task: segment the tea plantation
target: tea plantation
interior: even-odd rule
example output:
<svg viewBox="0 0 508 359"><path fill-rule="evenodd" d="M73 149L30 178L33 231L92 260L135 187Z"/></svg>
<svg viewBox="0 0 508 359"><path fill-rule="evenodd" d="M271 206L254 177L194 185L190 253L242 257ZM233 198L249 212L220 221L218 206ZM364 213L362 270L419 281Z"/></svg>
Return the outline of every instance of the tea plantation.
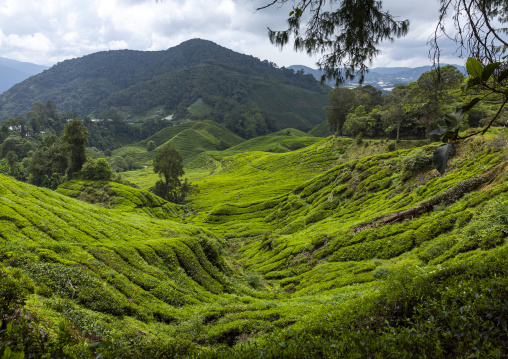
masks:
<svg viewBox="0 0 508 359"><path fill-rule="evenodd" d="M0 176L0 307L2 313L0 358L473 358L502 358L508 356L508 163L505 138L498 133L487 138L472 138L457 145L444 177L432 168L432 153L437 144L416 147L412 144L397 143L398 150L389 153L386 142L374 141L360 144L348 139L329 138L318 140L301 137L305 147L266 153L258 138L255 151L246 152L238 146L249 146L247 141L221 152L204 152L187 163L186 171L200 190L185 207L168 203L146 191L110 182L69 181L53 192Z"/></svg>

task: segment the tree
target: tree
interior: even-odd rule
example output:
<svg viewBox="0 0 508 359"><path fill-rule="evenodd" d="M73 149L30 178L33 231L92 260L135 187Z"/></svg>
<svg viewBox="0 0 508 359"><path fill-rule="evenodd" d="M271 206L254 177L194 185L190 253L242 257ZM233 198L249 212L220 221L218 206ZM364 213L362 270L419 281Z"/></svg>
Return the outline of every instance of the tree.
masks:
<svg viewBox="0 0 508 359"><path fill-rule="evenodd" d="M407 120L408 116L408 112L406 107L408 102L407 98L409 90L407 85L398 85L393 88L391 93L385 96L385 103L386 109L382 113L382 119L386 126L386 132L389 133L396 129L396 139L399 140L400 136L400 129L403 123Z"/></svg>
<svg viewBox="0 0 508 359"><path fill-rule="evenodd" d="M0 128L0 144L9 136L9 132L10 132L8 128L4 122Z"/></svg>
<svg viewBox="0 0 508 359"><path fill-rule="evenodd" d="M436 122L438 118L442 118L445 113L449 111L448 107L454 103L461 101L458 97L459 90L458 90L464 79L464 75L453 65L448 65L423 73L417 80L416 85L408 88L410 92L406 94L407 102L412 104L415 111L422 120L423 124L427 127L428 132L436 127Z"/></svg>
<svg viewBox="0 0 508 359"><path fill-rule="evenodd" d="M83 179L90 180L98 180L111 181L113 176L113 172L109 163L103 158L99 158L96 160L91 159L84 164L81 170L81 175Z"/></svg>
<svg viewBox="0 0 508 359"><path fill-rule="evenodd" d="M357 93L357 97L367 98L368 94L368 103L363 103L365 101L361 101L363 105L365 106L367 111L370 111L377 106L383 103L382 91L377 89L370 85L360 86L353 90Z"/></svg>
<svg viewBox="0 0 508 359"><path fill-rule="evenodd" d="M6 138L2 144L0 154L0 158L5 158L8 152L12 152L16 153L17 157L20 159L24 158L27 154L30 148L30 144L24 139L22 139L18 133L14 133Z"/></svg>
<svg viewBox="0 0 508 359"><path fill-rule="evenodd" d="M33 134L36 135L40 133L41 131L41 126L39 121L37 117L33 117L29 120L28 124L31 129Z"/></svg>
<svg viewBox="0 0 508 359"><path fill-rule="evenodd" d="M67 145L69 152L69 165L66 172L68 181L72 178L72 174L81 170L82 166L86 161L86 145L88 141L89 133L81 120L77 119L69 121L64 130L64 134L62 139Z"/></svg>
<svg viewBox="0 0 508 359"><path fill-rule="evenodd" d="M29 182L35 185L55 189L65 181L65 175L68 165L68 152L66 144L61 139L54 135L45 138L34 153L28 170L30 174L29 178Z"/></svg>
<svg viewBox="0 0 508 359"><path fill-rule="evenodd" d="M354 113L348 114L347 119L342 129L343 132L351 136L356 136L360 134L365 133L368 125L368 115L363 105L361 105L356 108Z"/></svg>
<svg viewBox="0 0 508 359"><path fill-rule="evenodd" d="M332 131L336 131L336 133L340 135L344 124L346 121L348 114L353 112L358 105L354 91L350 90L351 89L337 87L328 93L328 98L331 105L324 107L326 114L326 119Z"/></svg>
<svg viewBox="0 0 508 359"><path fill-rule="evenodd" d="M380 1L370 0L292 0L293 6L287 19L288 29L280 31L268 30L269 40L277 46L282 47L288 44L292 36L295 51L305 51L309 54L324 54L317 64L326 71L323 78L334 78L339 83L359 75L361 83L368 66L379 52L378 45L383 41L393 41L395 37L405 36L409 28L409 20L396 21L394 16L383 10ZM500 24L508 22L508 7L505 0L439 0L441 4L438 20L433 36L429 41L433 50L432 57L439 64L440 51L439 40L443 37L454 40L458 45L459 54L474 57L484 64L497 62L508 49L508 41L502 36L508 33L507 29L493 24L496 19ZM281 7L291 1L287 0L266 0L266 4L256 10L261 10L274 6ZM307 15L308 21L304 24L305 30L301 29L302 21ZM446 26L450 18L454 26Z"/></svg>
<svg viewBox="0 0 508 359"><path fill-rule="evenodd" d="M6 154L5 159L6 159L10 169L10 174L15 176L17 173L17 164L18 158L17 154L13 151L10 151Z"/></svg>
<svg viewBox="0 0 508 359"><path fill-rule="evenodd" d="M154 168L153 169L155 173L158 173L163 180L156 182L154 190L155 194L169 201L174 202L178 202L178 191L181 186L181 182L180 177L184 175L183 164L182 165L183 159L181 155L172 143L167 143L157 154L153 163Z"/></svg>
<svg viewBox="0 0 508 359"><path fill-rule="evenodd" d="M270 41L280 47L285 46L294 35L294 46L295 50L305 51L309 54L324 53L323 57L318 62L319 67L325 70L322 80L335 78L337 84L352 79L357 75L361 84L367 71L367 66L379 52L377 47L381 41L393 41L394 37L400 37L407 34L409 24L409 20L396 21L392 15L382 9L380 1L370 0L298 0L289 14L287 30L279 31L268 30ZM277 4L282 6L290 0L271 0L266 5L257 9L261 10ZM305 13L310 14L310 19L306 24L306 31L301 31L300 26Z"/></svg>

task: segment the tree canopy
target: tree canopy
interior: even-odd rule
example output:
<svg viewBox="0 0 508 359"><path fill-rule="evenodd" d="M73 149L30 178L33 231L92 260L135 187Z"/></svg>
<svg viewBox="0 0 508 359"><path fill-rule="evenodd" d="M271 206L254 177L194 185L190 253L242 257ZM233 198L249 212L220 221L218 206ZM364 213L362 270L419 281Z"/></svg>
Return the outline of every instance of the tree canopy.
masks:
<svg viewBox="0 0 508 359"><path fill-rule="evenodd" d="M295 51L305 51L309 54L324 54L317 64L326 71L322 78L336 79L337 84L358 76L361 84L370 63L379 53L379 44L383 41L392 41L407 34L410 23L409 19L397 21L394 16L382 8L382 1L368 0L269 0L257 10L262 10L272 6L283 6L288 3L294 4L288 15L286 30L269 30L269 40L280 48L286 45L292 40ZM434 33L428 40L433 49L432 58L438 63L441 52L439 41L442 36L453 40L457 43L460 56L464 55L474 57L484 64L499 61L508 47L508 41L502 36L508 33L507 28L498 25L508 22L508 7L505 0L440 0L441 5ZM454 26L446 26L450 20Z"/></svg>
<svg viewBox="0 0 508 359"><path fill-rule="evenodd" d="M381 41L393 41L395 37L406 36L409 25L409 20L397 21L390 13L383 10L380 1L370 0L298 0L289 15L287 29L280 31L269 29L269 37L271 42L281 47L285 46L293 35L294 39L294 49L305 51L310 54L323 53L323 57L318 62L319 66L325 69L324 78L335 78L337 85L345 80L353 79L355 75L359 75L361 83L367 70L367 66L379 52L378 46ZM257 10L259 10L278 4L285 4L290 0L273 0ZM306 12L310 17L305 26L305 30L301 31L301 23Z"/></svg>
<svg viewBox="0 0 508 359"><path fill-rule="evenodd" d="M80 171L83 165L86 161L86 145L88 142L89 133L81 120L77 119L72 120L66 125L62 139L67 144L67 148L69 152L69 165L67 169L67 178L71 179L73 173Z"/></svg>
<svg viewBox="0 0 508 359"><path fill-rule="evenodd" d="M176 202L178 197L178 191L181 186L181 182L180 177L184 175L183 164L183 159L181 155L173 144L168 142L157 154L153 162L153 171L158 174L163 180L156 182L154 189L155 194L171 202Z"/></svg>

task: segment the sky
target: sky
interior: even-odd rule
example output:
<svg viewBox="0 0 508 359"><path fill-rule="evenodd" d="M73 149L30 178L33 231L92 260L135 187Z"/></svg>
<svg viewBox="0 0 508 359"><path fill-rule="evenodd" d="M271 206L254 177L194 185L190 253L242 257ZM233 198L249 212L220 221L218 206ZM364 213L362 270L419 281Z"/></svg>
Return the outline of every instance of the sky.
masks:
<svg viewBox="0 0 508 359"><path fill-rule="evenodd" d="M273 62L280 66L303 65L315 68L318 57L311 57L304 53L294 52L290 45L282 51L270 43L266 29L285 30L286 20L291 9L291 2L282 7L274 6L264 10L256 11L257 7L267 4L270 0L90 0L83 1L69 0L0 0L0 57L50 66L64 60L84 56L98 51L124 49L149 51L162 50L175 46L188 39L196 38L207 39L232 50ZM398 66L413 67L430 65L428 40L436 25L438 14L438 0L385 0L382 7L399 19L409 19L411 23L408 35L391 43L383 43L380 47L381 52L371 67L393 67ZM463 65L465 61L453 55L454 48L444 46L445 53L440 62Z"/></svg>

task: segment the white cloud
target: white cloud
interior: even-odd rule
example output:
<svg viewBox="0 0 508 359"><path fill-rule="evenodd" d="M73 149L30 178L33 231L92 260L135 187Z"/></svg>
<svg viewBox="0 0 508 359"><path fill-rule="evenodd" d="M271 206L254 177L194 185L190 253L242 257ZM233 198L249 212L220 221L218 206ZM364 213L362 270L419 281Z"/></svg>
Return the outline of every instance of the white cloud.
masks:
<svg viewBox="0 0 508 359"><path fill-rule="evenodd" d="M128 49L128 43L123 40L112 40L114 41L109 41L108 46L109 49L114 50L124 49Z"/></svg>
<svg viewBox="0 0 508 359"><path fill-rule="evenodd" d="M101 50L128 48L138 50L162 50L192 38L208 39L228 48L274 62L282 66L294 64L315 65L317 58L294 52L289 44L282 52L268 41L267 28L284 29L291 4L280 7L276 6L256 12L255 8L265 4L270 0L161 0L92 0L86 1L64 0L47 0L39 3L28 0L2 0L0 4L0 56L49 65L65 59L82 56ZM410 19L412 24L409 35L403 39L396 39L394 44L382 43L382 53L375 62L374 66L402 64L409 66L418 66L427 60L428 47L426 41L437 21L438 2L386 0L382 3L391 14Z"/></svg>
<svg viewBox="0 0 508 359"><path fill-rule="evenodd" d="M19 50L24 50L38 52L46 52L50 51L54 46L50 39L43 34L39 33L36 33L32 35L23 35L13 34L5 36L3 40L4 44L9 47L15 48Z"/></svg>

